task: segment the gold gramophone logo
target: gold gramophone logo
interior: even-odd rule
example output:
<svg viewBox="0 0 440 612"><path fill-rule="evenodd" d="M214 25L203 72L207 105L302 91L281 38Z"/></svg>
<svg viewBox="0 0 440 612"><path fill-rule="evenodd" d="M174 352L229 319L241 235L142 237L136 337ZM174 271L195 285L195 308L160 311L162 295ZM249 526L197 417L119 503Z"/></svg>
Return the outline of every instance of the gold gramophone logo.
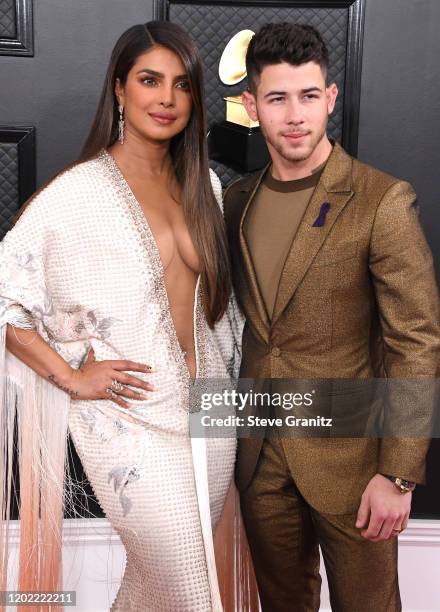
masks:
<svg viewBox="0 0 440 612"><path fill-rule="evenodd" d="M222 83L229 86L239 84L246 76L246 53L250 42L255 33L249 29L245 29L235 34L226 45L221 57L219 64L219 77ZM258 122L251 120L248 115L243 104L241 95L225 96L226 106L226 121L251 128L260 126Z"/></svg>
<svg viewBox="0 0 440 612"><path fill-rule="evenodd" d="M210 129L209 136L209 149L210 157L230 167L239 172L251 172L263 168L270 159L267 147L258 122L250 119L243 104L241 95L233 95L224 97L226 104L226 117L222 122L213 124ZM245 29L235 34L226 45L221 56L219 64L219 79L225 85L229 86L238 85L246 76L246 55L249 44L254 34L253 30Z"/></svg>

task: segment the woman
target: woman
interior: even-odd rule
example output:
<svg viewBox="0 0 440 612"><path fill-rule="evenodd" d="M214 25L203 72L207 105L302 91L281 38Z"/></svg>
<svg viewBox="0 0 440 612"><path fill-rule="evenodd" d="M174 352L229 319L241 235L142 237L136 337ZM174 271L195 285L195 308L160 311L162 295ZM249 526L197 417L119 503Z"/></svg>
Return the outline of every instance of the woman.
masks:
<svg viewBox="0 0 440 612"><path fill-rule="evenodd" d="M114 48L93 126L80 159L36 195L2 243L0 282L2 332L7 344L5 391L8 409L3 412L3 469L9 477L15 402L18 410L21 502L20 590L53 590L62 588L59 567L63 470L67 425L97 498L126 548L127 563L123 581L112 610L193 611L222 610L213 555L211 523L217 523L232 476L235 453L235 439L190 440L188 420L188 392L192 378L231 377L238 366L239 323L230 294L229 264L221 209L221 188L217 177L208 170L201 64L197 49L180 27L163 21L133 27L123 34ZM7 516L10 501L7 492L3 500L3 516Z"/></svg>

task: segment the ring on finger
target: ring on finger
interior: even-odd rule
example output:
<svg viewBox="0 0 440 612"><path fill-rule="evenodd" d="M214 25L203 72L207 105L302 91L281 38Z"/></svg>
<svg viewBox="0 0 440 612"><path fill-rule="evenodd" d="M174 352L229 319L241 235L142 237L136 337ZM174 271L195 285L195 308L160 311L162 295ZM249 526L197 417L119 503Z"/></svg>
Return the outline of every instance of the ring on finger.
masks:
<svg viewBox="0 0 440 612"><path fill-rule="evenodd" d="M122 391L124 389L124 385L115 379L113 379L110 387L113 391L118 392Z"/></svg>
<svg viewBox="0 0 440 612"><path fill-rule="evenodd" d="M118 398L119 397L117 393L110 387L109 386L106 390L107 393L110 399Z"/></svg>
<svg viewBox="0 0 440 612"><path fill-rule="evenodd" d="M400 533L404 530L401 528L395 528L391 530L396 533Z"/></svg>

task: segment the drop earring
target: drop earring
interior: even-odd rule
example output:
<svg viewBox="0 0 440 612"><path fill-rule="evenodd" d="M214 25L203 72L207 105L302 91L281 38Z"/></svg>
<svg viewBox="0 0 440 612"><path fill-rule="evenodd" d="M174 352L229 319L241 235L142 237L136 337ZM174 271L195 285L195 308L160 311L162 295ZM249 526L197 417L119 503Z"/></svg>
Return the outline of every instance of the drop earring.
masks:
<svg viewBox="0 0 440 612"><path fill-rule="evenodd" d="M118 109L119 111L118 132L118 139L121 146L124 142L124 127L125 125L123 113L124 109L122 105L119 105Z"/></svg>

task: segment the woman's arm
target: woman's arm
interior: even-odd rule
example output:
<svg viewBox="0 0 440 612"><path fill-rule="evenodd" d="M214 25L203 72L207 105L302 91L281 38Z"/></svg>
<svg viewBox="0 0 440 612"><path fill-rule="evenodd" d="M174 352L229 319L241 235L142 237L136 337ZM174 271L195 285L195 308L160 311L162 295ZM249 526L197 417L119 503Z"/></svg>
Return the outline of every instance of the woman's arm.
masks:
<svg viewBox="0 0 440 612"><path fill-rule="evenodd" d="M72 374L72 369L64 359L53 349L48 344L34 329L23 329L7 324L6 339L6 346L9 351L28 366L45 379L50 381L74 397L76 393L67 386Z"/></svg>
<svg viewBox="0 0 440 612"><path fill-rule="evenodd" d="M149 392L153 389L152 385L126 373L126 371L151 372L151 366L126 360L109 360L98 362L94 361L93 350L84 365L78 370L71 368L67 362L33 329L23 329L7 324L6 337L6 345L9 351L38 374L68 394L74 399L109 399L123 407L128 408L129 404L121 398L125 397L132 399L144 399L148 397L143 393L127 389L126 384ZM124 387L115 393L115 381ZM112 389L111 394L107 389Z"/></svg>

